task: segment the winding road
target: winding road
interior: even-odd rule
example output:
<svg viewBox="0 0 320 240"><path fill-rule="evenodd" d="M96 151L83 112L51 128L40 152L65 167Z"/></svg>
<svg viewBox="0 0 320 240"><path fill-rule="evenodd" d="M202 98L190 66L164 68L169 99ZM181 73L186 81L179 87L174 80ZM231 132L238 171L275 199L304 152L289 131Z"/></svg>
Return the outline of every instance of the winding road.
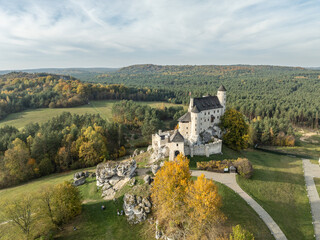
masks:
<svg viewBox="0 0 320 240"><path fill-rule="evenodd" d="M219 182L227 186L233 190L238 194L257 212L260 217L265 223L269 229L276 240L286 240L287 238L279 227L269 214L253 199L247 193L243 191L236 181L236 174L232 173L226 174L228 173L217 173L205 171L201 171L195 170L193 171L192 172L192 176L199 176L202 174L204 174L206 178Z"/></svg>

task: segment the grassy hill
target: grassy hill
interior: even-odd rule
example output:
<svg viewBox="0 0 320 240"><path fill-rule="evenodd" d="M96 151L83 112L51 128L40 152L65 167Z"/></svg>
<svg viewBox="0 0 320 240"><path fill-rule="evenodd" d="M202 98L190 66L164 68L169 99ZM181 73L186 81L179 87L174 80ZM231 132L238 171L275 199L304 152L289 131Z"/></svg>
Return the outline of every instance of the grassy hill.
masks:
<svg viewBox="0 0 320 240"><path fill-rule="evenodd" d="M82 106L70 108L52 108L54 109L49 108L31 109L16 113L13 113L9 115L4 119L0 121L0 128L6 125L14 126L19 129L23 128L26 124L38 122L39 123L43 123L49 120L53 117L60 115L63 112L67 112L74 113L82 115L87 113L88 114L99 114L108 121L112 121L112 114L111 112L113 104L119 101L115 100L103 100L99 101L90 101L90 104ZM152 106L150 107L159 108L162 106L170 107L171 106L178 106L177 104L157 102L139 102L139 104L146 104Z"/></svg>
<svg viewBox="0 0 320 240"><path fill-rule="evenodd" d="M154 227L147 222L139 225L129 225L124 216L117 216L116 211L122 208L122 195L120 195L117 201L106 201L100 198L100 193L96 189L95 179L88 179L86 184L79 187L83 197L83 211L81 215L77 217L69 224L64 226L63 230L56 235L57 239L125 239L154 239ZM223 200L223 205L222 210L227 217L226 223L221 227L220 231L225 232L226 234L230 233L232 226L239 224L254 233L256 239L273 239L267 227L253 210L246 202L230 189L221 184L218 184L219 190ZM25 193L36 193L44 186L52 184L56 184L67 180L71 180L75 171L71 171L67 173L55 174L50 176L41 178L16 187L0 190L0 199L11 199ZM20 235L17 231L5 224L0 225L0 226L0 233L2 233L2 239L18 239ZM106 205L106 211L101 211L101 204ZM77 227L78 231L73 231L73 226ZM1 219L0 222L6 221Z"/></svg>
<svg viewBox="0 0 320 240"><path fill-rule="evenodd" d="M313 239L313 228L308 199L302 170L301 159L280 154L264 152L256 150L252 150L235 152L225 147L223 149L224 155L214 155L209 158L195 158L191 159L191 168L195 161L228 158L247 157L253 164L255 171L252 179L248 180L238 177L237 181L241 187L259 203L272 217L284 232L289 239ZM116 214L116 209L121 209L122 203L121 196L117 202L110 201L106 202L100 198L100 193L95 190L95 181L91 180L86 184L80 187L80 189L84 198L83 213L71 223L64 227L64 230L57 235L58 239L109 239L112 235L112 239L153 239L149 235L142 234L150 229L150 224L145 224L134 226L128 225L124 217L118 217ZM223 199L223 205L222 210L228 218L223 231L230 232L231 226L238 224L242 225L255 234L256 239L273 239L267 228L254 211L236 194L231 190L223 185L218 184L220 193ZM0 191L0 198L11 198L17 195L26 192L36 192L43 186L49 184L55 184L62 181L71 179L74 172L56 174L36 180L13 188L5 189ZM100 211L101 204L106 204L107 211ZM73 232L73 226L77 226L78 230ZM0 225L0 232L5 228Z"/></svg>

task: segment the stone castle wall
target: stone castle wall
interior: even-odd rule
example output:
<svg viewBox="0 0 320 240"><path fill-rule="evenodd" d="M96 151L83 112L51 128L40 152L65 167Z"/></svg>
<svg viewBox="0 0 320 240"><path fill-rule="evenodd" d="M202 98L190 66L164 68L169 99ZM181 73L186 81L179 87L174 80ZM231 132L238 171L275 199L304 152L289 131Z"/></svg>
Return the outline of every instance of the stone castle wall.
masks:
<svg viewBox="0 0 320 240"><path fill-rule="evenodd" d="M216 140L215 142L202 145L195 145L190 147L190 154L192 158L195 155L206 156L208 157L213 154L217 154L221 153L222 149L222 140L218 139L220 140Z"/></svg>

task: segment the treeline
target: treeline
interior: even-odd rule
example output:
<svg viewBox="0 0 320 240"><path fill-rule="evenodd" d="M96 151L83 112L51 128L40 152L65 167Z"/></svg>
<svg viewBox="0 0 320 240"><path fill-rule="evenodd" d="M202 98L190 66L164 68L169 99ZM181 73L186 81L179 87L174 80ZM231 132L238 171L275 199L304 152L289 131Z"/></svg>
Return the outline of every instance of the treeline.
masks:
<svg viewBox="0 0 320 240"><path fill-rule="evenodd" d="M112 110L113 119L115 123L122 124L128 127L132 132L136 132L143 135L146 139L150 140L150 136L156 132L160 129L166 128L165 124L164 126L165 121L171 121L171 123L168 127L169 129L173 128L177 124L176 120L187 111L182 107L167 107L163 104L160 108L152 108L148 105L144 105L131 101L123 100L113 105Z"/></svg>
<svg viewBox="0 0 320 240"><path fill-rule="evenodd" d="M319 117L320 107L320 71L302 68L269 66L252 66L238 65L232 66L216 66L212 65L204 66L168 66L146 65L136 65L124 68L116 72L98 76L92 81L101 82L105 82L109 84L117 84L121 83L130 86L139 87L143 86L157 89L161 89L170 92L174 91L174 97L168 96L168 100L175 103L182 103L187 104L189 100L189 96L198 97L207 94L215 95L218 88L222 83L227 89L227 102L228 106L241 111L250 121L255 118L268 119L281 119L294 125L303 126L313 128L319 128L320 121Z"/></svg>
<svg viewBox="0 0 320 240"><path fill-rule="evenodd" d="M243 65L227 66L216 66L212 65L204 66L169 66L147 65L134 65L119 70L119 71L98 76L93 80L97 82L106 82L110 84L122 83L127 85L137 87L144 86L171 92L173 91L175 96L167 99L171 102L188 104L190 96L194 97L198 97L209 94L215 95L219 86L222 84L227 88L227 106L236 109L246 116L247 120L251 126L250 128L253 135L251 139L253 143L289 146L293 145L293 130L292 126L300 126L318 129L320 122L319 116L320 108L320 71L302 68L269 66L247 66Z"/></svg>
<svg viewBox="0 0 320 240"><path fill-rule="evenodd" d="M126 151L124 147L125 142L123 126L114 123L110 124L108 123L98 115L82 115L64 113L59 116L53 118L47 122L41 125L37 124L29 124L22 130L7 126L0 129L0 188L11 186L38 177L47 175L54 172L59 172L67 170L93 166L102 161L109 159L114 159L119 157L125 155Z"/></svg>
<svg viewBox="0 0 320 240"><path fill-rule="evenodd" d="M47 108L45 107L56 108L73 107L89 103L90 100L125 99L140 101L150 101L161 100L166 101L175 95L166 91L154 89L129 87L119 84L106 85L102 84L83 83L73 77L42 73L36 73L32 74L20 72L14 72L0 76L0 119L11 113L22 111L31 108Z"/></svg>

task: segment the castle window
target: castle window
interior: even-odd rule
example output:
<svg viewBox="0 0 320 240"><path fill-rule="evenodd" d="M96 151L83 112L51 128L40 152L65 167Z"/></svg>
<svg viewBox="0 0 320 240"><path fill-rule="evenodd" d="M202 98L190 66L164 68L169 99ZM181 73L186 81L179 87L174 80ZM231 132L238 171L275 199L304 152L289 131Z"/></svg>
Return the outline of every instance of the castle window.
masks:
<svg viewBox="0 0 320 240"><path fill-rule="evenodd" d="M215 118L212 114L211 117L211 122L214 122Z"/></svg>
<svg viewBox="0 0 320 240"><path fill-rule="evenodd" d="M185 128L188 129L188 127Z"/></svg>
<svg viewBox="0 0 320 240"><path fill-rule="evenodd" d="M179 145L180 144L176 144L177 148Z"/></svg>
<svg viewBox="0 0 320 240"><path fill-rule="evenodd" d="M206 112L204 112L204 115L206 115Z"/></svg>
<svg viewBox="0 0 320 240"><path fill-rule="evenodd" d="M219 113L219 110L217 110L217 113Z"/></svg>
<svg viewBox="0 0 320 240"><path fill-rule="evenodd" d="M215 113L215 109L213 112Z"/></svg>

